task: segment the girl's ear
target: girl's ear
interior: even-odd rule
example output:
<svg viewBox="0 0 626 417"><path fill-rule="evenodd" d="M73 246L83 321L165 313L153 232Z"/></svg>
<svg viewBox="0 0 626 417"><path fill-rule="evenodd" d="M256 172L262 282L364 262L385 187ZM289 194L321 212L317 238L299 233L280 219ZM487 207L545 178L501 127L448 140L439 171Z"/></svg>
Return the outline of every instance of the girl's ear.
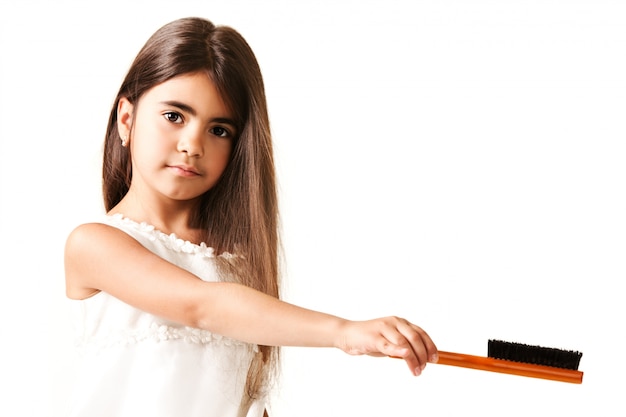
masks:
<svg viewBox="0 0 626 417"><path fill-rule="evenodd" d="M134 105L125 97L121 97L118 103L117 110L117 126L119 135L122 139L125 146L130 140L130 134L133 122L133 117Z"/></svg>

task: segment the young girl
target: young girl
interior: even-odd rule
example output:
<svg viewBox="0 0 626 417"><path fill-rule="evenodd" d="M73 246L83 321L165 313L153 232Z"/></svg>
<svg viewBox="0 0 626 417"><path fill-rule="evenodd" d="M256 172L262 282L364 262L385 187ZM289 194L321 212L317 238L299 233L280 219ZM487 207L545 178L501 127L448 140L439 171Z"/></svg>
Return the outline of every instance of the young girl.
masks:
<svg viewBox="0 0 626 417"><path fill-rule="evenodd" d="M279 300L278 215L273 154L263 81L254 54L238 32L199 18L184 18L165 25L152 36L138 54L120 88L111 111L105 139L103 169L103 193L107 214L93 223L79 225L68 237L65 252L66 288L74 310L82 361L68 415L93 417L140 416L262 416L267 391L277 365L279 346L337 347L349 354L401 357L414 375L419 375L428 361L437 361L437 349L426 332L404 319L393 317L357 322L302 308Z"/></svg>

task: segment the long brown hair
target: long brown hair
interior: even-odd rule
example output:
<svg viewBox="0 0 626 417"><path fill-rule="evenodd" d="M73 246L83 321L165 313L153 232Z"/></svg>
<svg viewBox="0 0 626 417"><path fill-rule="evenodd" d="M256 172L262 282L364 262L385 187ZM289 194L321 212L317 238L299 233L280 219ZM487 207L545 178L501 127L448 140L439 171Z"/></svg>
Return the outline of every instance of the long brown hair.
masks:
<svg viewBox="0 0 626 417"><path fill-rule="evenodd" d="M133 62L121 86L111 110L105 140L103 166L103 194L106 211L114 207L128 191L132 176L129 148L122 148L117 126L117 107L120 99L125 96L133 105L151 88L176 76L204 70L217 87L226 103L233 111L238 132L228 166L217 184L203 196L190 225L204 231L203 240L219 253L228 252L242 256L228 260L219 256L218 267L225 276L270 295L279 298L279 241L277 191L271 135L263 79L255 55L243 37L235 30L226 26L217 26L204 19L192 17L177 20L163 26L150 37ZM259 346L260 354L254 359L248 374L247 391L251 399L257 397L277 367L279 347Z"/></svg>

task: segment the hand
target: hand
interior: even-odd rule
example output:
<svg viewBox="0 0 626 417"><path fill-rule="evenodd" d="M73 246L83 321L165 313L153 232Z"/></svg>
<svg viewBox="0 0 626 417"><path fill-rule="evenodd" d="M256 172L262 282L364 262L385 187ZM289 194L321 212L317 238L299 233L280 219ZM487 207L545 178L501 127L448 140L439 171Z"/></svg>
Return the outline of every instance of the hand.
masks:
<svg viewBox="0 0 626 417"><path fill-rule="evenodd" d="M342 326L336 347L351 355L389 356L404 359L412 372L416 376L420 375L428 362L437 362L437 347L425 331L404 319L396 317L387 317L366 321L346 321Z"/></svg>

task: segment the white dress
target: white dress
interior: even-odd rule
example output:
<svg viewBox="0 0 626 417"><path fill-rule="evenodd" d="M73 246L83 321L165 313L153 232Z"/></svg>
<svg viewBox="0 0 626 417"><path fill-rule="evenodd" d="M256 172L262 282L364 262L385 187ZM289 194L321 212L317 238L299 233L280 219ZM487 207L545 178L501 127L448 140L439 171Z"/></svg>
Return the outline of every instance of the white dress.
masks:
<svg viewBox="0 0 626 417"><path fill-rule="evenodd" d="M227 338L199 329L186 327L139 310L102 291L89 298L82 300L69 300L76 333L80 361L68 413L72 417L261 417L264 409L263 401L257 401L250 406L243 406L244 388L249 365L258 346ZM144 223L137 223L120 215L104 216L102 222L118 228L129 234L152 252L208 281L218 281L212 248L184 241L173 235L167 235Z"/></svg>

